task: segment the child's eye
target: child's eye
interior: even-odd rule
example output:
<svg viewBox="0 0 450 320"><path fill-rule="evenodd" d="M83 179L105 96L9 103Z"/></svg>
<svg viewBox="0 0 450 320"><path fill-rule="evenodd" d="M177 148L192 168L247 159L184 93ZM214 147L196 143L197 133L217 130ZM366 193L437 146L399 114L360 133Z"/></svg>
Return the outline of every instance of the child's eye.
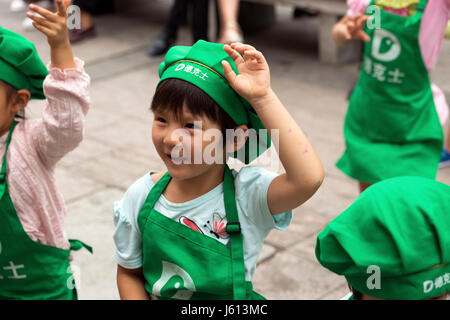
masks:
<svg viewBox="0 0 450 320"><path fill-rule="evenodd" d="M161 117L157 117L156 120L157 121L162 123L166 123L166 120L165 119Z"/></svg>
<svg viewBox="0 0 450 320"><path fill-rule="evenodd" d="M189 123L185 125L186 128L191 129L197 129L199 128L192 123Z"/></svg>

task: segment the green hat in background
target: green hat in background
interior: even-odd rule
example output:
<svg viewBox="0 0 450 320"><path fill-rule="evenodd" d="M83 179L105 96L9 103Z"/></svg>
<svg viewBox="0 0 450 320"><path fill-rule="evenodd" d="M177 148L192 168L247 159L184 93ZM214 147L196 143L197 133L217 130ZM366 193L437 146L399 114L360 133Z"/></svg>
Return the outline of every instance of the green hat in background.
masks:
<svg viewBox="0 0 450 320"><path fill-rule="evenodd" d="M379 182L364 191L353 204L338 216L318 235L315 251L316 257L321 264L336 274L343 275L351 286L363 294L382 299L405 299L412 300L433 298L450 291L450 186L436 181L420 177L398 177Z"/></svg>
<svg viewBox="0 0 450 320"><path fill-rule="evenodd" d="M249 136L245 148L245 160L238 157L239 151L234 154L235 157L247 164L251 162L270 147L271 139L266 131L262 140L259 131L261 129L265 129L259 117L249 103L235 92L228 83L225 77L223 70L222 61L225 60L229 62L236 74L238 72L234 62L231 58L224 50L224 45L200 40L191 47L185 46L176 46L171 48L166 55L164 60L159 67L160 83L167 79L174 78L186 81L196 86L202 90L214 100L234 121L238 125L247 125L248 129L256 129L256 137Z"/></svg>
<svg viewBox="0 0 450 320"><path fill-rule="evenodd" d="M27 89L31 94L31 99L45 99L43 88L43 82L48 73L47 69L39 56L33 43L16 33L0 27L0 80L9 84L18 90Z"/></svg>

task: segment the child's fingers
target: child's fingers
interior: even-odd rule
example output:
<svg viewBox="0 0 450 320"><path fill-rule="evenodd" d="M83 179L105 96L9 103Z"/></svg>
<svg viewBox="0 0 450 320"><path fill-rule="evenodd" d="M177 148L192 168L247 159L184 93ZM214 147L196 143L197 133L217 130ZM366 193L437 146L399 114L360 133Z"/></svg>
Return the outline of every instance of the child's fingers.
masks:
<svg viewBox="0 0 450 320"><path fill-rule="evenodd" d="M232 49L229 45L225 45L224 48L225 52L232 58L236 65L237 66L245 62L243 58L236 50Z"/></svg>
<svg viewBox="0 0 450 320"><path fill-rule="evenodd" d="M358 30L359 29L363 29L363 28L367 21L367 17L365 16L358 18L356 25Z"/></svg>
<svg viewBox="0 0 450 320"><path fill-rule="evenodd" d="M67 14L67 8L63 0L56 0L57 8L57 14L60 16L65 17Z"/></svg>
<svg viewBox="0 0 450 320"><path fill-rule="evenodd" d="M39 14L45 18L53 22L56 22L56 19L55 15L51 12L45 9L33 4L30 4L29 7L30 10L35 12Z"/></svg>
<svg viewBox="0 0 450 320"><path fill-rule="evenodd" d="M27 17L34 21L36 23L47 28L51 29L52 27L52 23L48 21L48 20L41 17L30 12L28 12L27 15Z"/></svg>
<svg viewBox="0 0 450 320"><path fill-rule="evenodd" d="M239 43L235 43L237 44L232 44L232 46L231 47L238 52L242 54L247 50L256 50L253 46L245 44Z"/></svg>
<svg viewBox="0 0 450 320"><path fill-rule="evenodd" d="M257 61L257 63L262 64L266 62L264 57L262 53L256 50L246 50L244 53L244 59L247 60L250 58L251 59L253 59Z"/></svg>
<svg viewBox="0 0 450 320"><path fill-rule="evenodd" d="M51 34L52 30L48 28L33 21L33 23L32 23L34 27L45 35L48 36Z"/></svg>
<svg viewBox="0 0 450 320"><path fill-rule="evenodd" d="M225 61L222 61L223 68L224 74L229 83L234 83L235 80L237 76L233 70L228 62L224 60Z"/></svg>
<svg viewBox="0 0 450 320"><path fill-rule="evenodd" d="M352 39L352 36L348 28L345 28L344 31L344 35L345 39L350 40Z"/></svg>
<svg viewBox="0 0 450 320"><path fill-rule="evenodd" d="M362 30L360 30L356 35L357 38L365 42L369 42L370 41L370 37Z"/></svg>

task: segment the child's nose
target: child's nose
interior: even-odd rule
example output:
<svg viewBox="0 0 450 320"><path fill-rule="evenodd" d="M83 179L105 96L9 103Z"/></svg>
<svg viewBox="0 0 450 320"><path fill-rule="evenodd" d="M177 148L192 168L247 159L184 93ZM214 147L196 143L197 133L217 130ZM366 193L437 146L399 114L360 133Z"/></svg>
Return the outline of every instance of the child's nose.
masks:
<svg viewBox="0 0 450 320"><path fill-rule="evenodd" d="M183 129L178 127L176 127L169 130L168 131L164 138L163 142L169 147L173 147L179 145L184 138L185 134L186 135Z"/></svg>

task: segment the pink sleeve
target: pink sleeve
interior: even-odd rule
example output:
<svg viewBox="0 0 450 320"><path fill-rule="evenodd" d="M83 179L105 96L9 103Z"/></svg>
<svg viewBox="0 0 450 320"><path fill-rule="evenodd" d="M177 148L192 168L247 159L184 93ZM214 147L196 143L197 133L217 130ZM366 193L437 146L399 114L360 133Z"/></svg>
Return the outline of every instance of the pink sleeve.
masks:
<svg viewBox="0 0 450 320"><path fill-rule="evenodd" d="M419 39L422 55L426 66L429 71L433 70L437 62L440 53L443 40L444 40L445 32L450 16L450 0L436 0L432 1L429 1L424 13L421 27Z"/></svg>
<svg viewBox="0 0 450 320"><path fill-rule="evenodd" d="M46 98L46 105L43 111L42 118L38 121L33 129L33 139L43 163L50 167L54 166L58 160L78 146L82 140L84 129L85 117L88 111L90 104L89 90L90 78L84 71L84 62L75 57L76 68L62 70L55 68L49 68L49 74L44 82L44 90Z"/></svg>
<svg viewBox="0 0 450 320"><path fill-rule="evenodd" d="M441 89L434 84L432 84L432 90L434 98L435 105L439 118L441 125L444 126L448 118L449 110L448 104L447 103L445 94L443 93Z"/></svg>
<svg viewBox="0 0 450 320"><path fill-rule="evenodd" d="M358 14L364 14L367 8L371 1L372 0L347 0L348 9L347 14L348 17L352 18Z"/></svg>

